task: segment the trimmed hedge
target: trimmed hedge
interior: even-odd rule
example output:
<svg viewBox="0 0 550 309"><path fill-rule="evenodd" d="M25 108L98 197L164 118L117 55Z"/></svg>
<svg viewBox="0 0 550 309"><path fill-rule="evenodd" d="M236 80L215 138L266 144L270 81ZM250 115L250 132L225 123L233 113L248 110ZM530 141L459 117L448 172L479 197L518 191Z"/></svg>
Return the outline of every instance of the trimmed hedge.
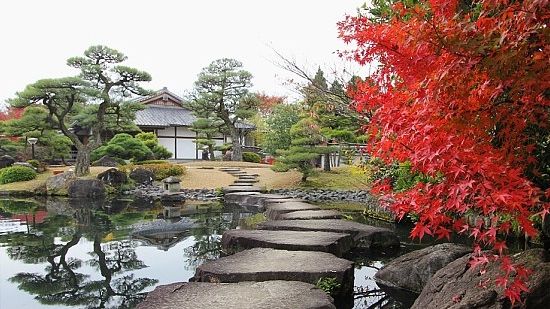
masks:
<svg viewBox="0 0 550 309"><path fill-rule="evenodd" d="M25 181L31 180L36 178L37 174L33 169L25 166L13 166L0 169L0 184L5 184L14 182Z"/></svg>
<svg viewBox="0 0 550 309"><path fill-rule="evenodd" d="M243 152L242 155L243 161L245 162L260 163L261 161L261 156L255 153L251 152Z"/></svg>
<svg viewBox="0 0 550 309"><path fill-rule="evenodd" d="M186 174L186 170L185 166L168 163L161 163L159 164L141 164L137 165L131 164L120 167L122 168L120 169L128 173L137 168L142 168L151 171L155 176L155 180L161 180L168 177L173 176L180 176Z"/></svg>

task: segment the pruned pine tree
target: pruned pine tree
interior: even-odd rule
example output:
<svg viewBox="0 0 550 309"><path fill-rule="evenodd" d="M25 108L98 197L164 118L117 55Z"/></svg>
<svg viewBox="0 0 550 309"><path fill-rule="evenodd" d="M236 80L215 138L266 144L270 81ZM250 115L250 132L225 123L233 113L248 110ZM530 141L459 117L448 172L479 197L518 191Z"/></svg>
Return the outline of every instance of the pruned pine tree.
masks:
<svg viewBox="0 0 550 309"><path fill-rule="evenodd" d="M209 66L204 68L198 76L194 89L195 104L190 105L193 111L195 107L210 112L222 121L224 125L224 129L231 138L233 147L232 156L232 160L237 161L242 161L242 151L238 126L244 120L251 117L257 113L259 102L255 95L250 93L249 89L252 85L251 81L252 77L251 73L242 69L242 63L233 59L223 58L212 62Z"/></svg>
<svg viewBox="0 0 550 309"><path fill-rule="evenodd" d="M114 127L124 127L130 124L133 119L135 110L132 104L128 104L125 100L134 95L145 95L149 93L140 86L140 82L151 81L151 76L147 73L130 67L119 65L128 58L123 54L114 49L105 46L97 45L89 48L84 52L84 56L71 58L66 62L69 66L79 69L81 74L77 77L70 77L40 80L27 86L22 92L17 93L16 97L7 101L13 106L26 107L34 104L46 106L49 113L48 120L54 129L61 130L64 135L70 138L77 150L75 170L76 175L81 176L89 173L91 151L103 144L102 136ZM89 138L80 139L74 129L76 126L89 130Z"/></svg>

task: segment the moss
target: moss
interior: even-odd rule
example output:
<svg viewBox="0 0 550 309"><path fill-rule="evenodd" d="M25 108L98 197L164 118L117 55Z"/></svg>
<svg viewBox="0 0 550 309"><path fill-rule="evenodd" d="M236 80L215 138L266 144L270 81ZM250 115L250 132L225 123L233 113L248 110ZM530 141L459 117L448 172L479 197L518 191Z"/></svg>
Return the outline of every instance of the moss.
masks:
<svg viewBox="0 0 550 309"><path fill-rule="evenodd" d="M243 219L241 219L240 226L245 229L254 229L258 226L257 225L266 221L267 221L267 219L264 213L257 213L259 214L252 215L247 217Z"/></svg>

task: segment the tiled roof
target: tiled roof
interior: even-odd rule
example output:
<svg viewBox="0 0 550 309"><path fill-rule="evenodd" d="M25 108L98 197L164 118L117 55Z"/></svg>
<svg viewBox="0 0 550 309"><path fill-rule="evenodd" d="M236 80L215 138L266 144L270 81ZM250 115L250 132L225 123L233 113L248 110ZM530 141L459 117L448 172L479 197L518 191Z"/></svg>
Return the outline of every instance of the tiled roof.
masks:
<svg viewBox="0 0 550 309"><path fill-rule="evenodd" d="M196 119L190 110L177 107L169 107L150 105L144 109L137 112L136 115L135 124L139 126L152 126L157 127L180 126L191 126Z"/></svg>
<svg viewBox="0 0 550 309"><path fill-rule="evenodd" d="M191 126L196 119L191 110L179 107L148 105L145 109L138 111L136 114L135 124L138 126L158 127L179 126ZM253 129L256 127L250 123L238 122L235 126L240 129Z"/></svg>

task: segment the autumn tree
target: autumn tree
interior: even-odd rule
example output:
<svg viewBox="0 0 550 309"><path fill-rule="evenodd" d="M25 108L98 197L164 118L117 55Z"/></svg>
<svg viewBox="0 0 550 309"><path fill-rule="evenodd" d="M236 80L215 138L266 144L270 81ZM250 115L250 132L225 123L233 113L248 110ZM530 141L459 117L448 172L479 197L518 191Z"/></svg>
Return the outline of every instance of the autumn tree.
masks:
<svg viewBox="0 0 550 309"><path fill-rule="evenodd" d="M408 190L395 193L382 181L378 187L390 195L389 206L400 220L408 213L415 213L418 219L410 235L420 239L426 234L447 239L452 232L470 235L475 241L475 257L470 261L471 266L484 266L493 256L480 253L485 246L492 247L501 261L503 276L495 282L505 289L505 295L514 303L526 289L523 283L529 272L519 265L512 265L506 254L506 235L515 227L523 234L532 237L538 235L533 223L542 219L549 211L550 189L540 178L548 164L540 154L547 153L550 120L548 26L549 8L546 1L497 1L493 0L469 1L414 1L376 0L371 7L357 15L348 17L339 24L340 35L346 42L354 44L354 49L346 54L362 65L379 63L372 74L349 91L359 111L371 117L368 131L371 137L372 153L387 162L410 162L412 172L422 174L433 181L421 181Z"/></svg>
<svg viewBox="0 0 550 309"><path fill-rule="evenodd" d="M13 99L8 101L12 106L23 107L35 104L44 106L48 109L49 115L48 119L54 129L58 129L71 140L77 150L75 173L79 176L89 174L90 152L103 144L103 137L106 132L112 131L114 127L128 128L131 124L135 105L126 100L134 95L144 95L149 93L140 86L140 82L150 81L151 77L148 73L129 67L120 64L128 58L123 53L105 46L98 45L89 47L85 52L83 57L74 57L67 60L68 65L80 70L80 76L40 80L29 85ZM75 126L89 130L89 138L81 140L76 133Z"/></svg>
<svg viewBox="0 0 550 309"><path fill-rule="evenodd" d="M242 161L242 151L240 137L240 130L244 120L252 116L256 113L259 102L255 95L250 93L249 89L252 85L251 81L252 77L251 73L242 69L242 63L234 59L223 58L214 61L208 66L204 68L199 75L194 87L193 95L200 104L202 109L210 111L223 121L224 125L224 131L231 137L232 149L232 160L237 161Z"/></svg>

